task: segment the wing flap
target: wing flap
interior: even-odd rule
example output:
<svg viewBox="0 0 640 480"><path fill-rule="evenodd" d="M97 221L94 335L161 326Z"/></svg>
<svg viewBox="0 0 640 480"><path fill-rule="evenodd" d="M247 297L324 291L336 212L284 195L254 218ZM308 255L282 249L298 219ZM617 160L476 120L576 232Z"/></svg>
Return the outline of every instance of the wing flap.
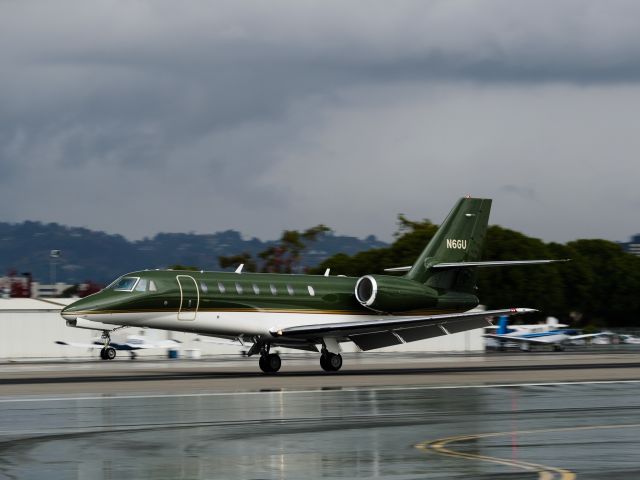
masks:
<svg viewBox="0 0 640 480"><path fill-rule="evenodd" d="M396 330L396 333L402 337L406 342L410 342L419 340L441 336L446 334L444 330L438 325L431 325L427 326L410 328L405 328Z"/></svg>
<svg viewBox="0 0 640 480"><path fill-rule="evenodd" d="M445 325L446 330L451 334L458 333L478 328L487 327L493 324L485 317L481 317L479 318L475 318L467 319L459 321L452 322Z"/></svg>
<svg viewBox="0 0 640 480"><path fill-rule="evenodd" d="M399 337L392 332L384 331L383 332L371 333L370 334L354 335L348 337L361 349L365 351L404 343Z"/></svg>

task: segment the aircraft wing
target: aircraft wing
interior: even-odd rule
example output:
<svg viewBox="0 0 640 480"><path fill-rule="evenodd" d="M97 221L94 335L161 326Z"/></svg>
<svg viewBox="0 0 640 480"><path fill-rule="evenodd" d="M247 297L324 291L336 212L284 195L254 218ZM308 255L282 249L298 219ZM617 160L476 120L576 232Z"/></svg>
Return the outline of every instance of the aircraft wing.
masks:
<svg viewBox="0 0 640 480"><path fill-rule="evenodd" d="M177 346L179 342L172 340L165 340L152 343L139 343L119 342L111 341L108 345L120 351L125 350L125 351L158 348L169 348ZM81 348L103 349L104 345L103 341L96 341L93 343L78 343L72 342L56 341L55 343L59 345L76 347Z"/></svg>
<svg viewBox="0 0 640 480"><path fill-rule="evenodd" d="M547 345L559 342L553 342L548 340L544 340L545 337L529 337L515 336L492 334L485 334L484 337L489 338L495 339L503 341L525 343L532 344Z"/></svg>
<svg viewBox="0 0 640 480"><path fill-rule="evenodd" d="M318 340L324 337L331 337L353 341L357 345L363 350L369 350L413 341L456 333L492 325L490 320L497 316L509 316L533 312L537 310L525 308L509 309L424 316L400 317L383 318L378 320L333 323L290 327L270 331L276 338L289 339L305 339Z"/></svg>
<svg viewBox="0 0 640 480"><path fill-rule="evenodd" d="M614 334L610 332L597 332L599 333L585 334L578 335L572 336L570 336L568 340L578 340L582 339L598 337L605 336L611 336Z"/></svg>
<svg viewBox="0 0 640 480"><path fill-rule="evenodd" d="M103 344L91 343L92 344L86 343L67 342L61 341L56 341L55 343L59 345L75 347L82 348L90 348L99 349L103 348Z"/></svg>
<svg viewBox="0 0 640 480"><path fill-rule="evenodd" d="M227 338L214 337L210 336L199 336L194 339L194 341L206 343L211 343L220 345L239 346L241 347L245 345L240 338L231 339Z"/></svg>
<svg viewBox="0 0 640 480"><path fill-rule="evenodd" d="M174 340L159 340L161 341L149 342L131 342L131 341L123 343L111 342L110 345L118 350L137 350L146 349L169 348L176 347L181 343Z"/></svg>

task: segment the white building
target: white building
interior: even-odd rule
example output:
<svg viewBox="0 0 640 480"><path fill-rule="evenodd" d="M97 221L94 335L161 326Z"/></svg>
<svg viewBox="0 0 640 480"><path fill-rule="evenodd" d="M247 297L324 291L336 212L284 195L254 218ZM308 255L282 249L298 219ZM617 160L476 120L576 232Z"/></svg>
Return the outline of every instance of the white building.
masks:
<svg viewBox="0 0 640 480"><path fill-rule="evenodd" d="M60 315L60 310L75 299L61 298L19 299L0 299L0 361L8 361L24 359L48 359L98 357L98 349L82 348L58 345L55 341L60 341L90 344L100 336L100 332L67 327L65 321ZM197 335L148 329L126 328L111 336L114 341L125 341L128 335L143 335L151 341L156 340L174 339L180 341L181 356L189 356L197 352L204 356L220 354L240 354L245 348L229 345L224 345L200 341ZM474 330L385 348L376 351L389 352L393 351L414 352L460 352L485 350L481 329ZM136 351L140 356L167 356L167 350L153 349ZM356 351L355 344L345 342L343 349L348 352ZM125 351L117 354L127 356ZM277 349L284 351L288 349Z"/></svg>

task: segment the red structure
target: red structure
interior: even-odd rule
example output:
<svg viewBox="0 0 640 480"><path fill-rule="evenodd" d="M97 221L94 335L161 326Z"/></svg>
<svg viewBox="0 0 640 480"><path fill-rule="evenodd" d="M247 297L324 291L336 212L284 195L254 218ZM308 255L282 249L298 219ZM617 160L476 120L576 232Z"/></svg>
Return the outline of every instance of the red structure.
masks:
<svg viewBox="0 0 640 480"><path fill-rule="evenodd" d="M32 277L29 272L24 273L20 277L15 270L11 270L8 274L9 290L10 290L9 295L13 298L31 298L31 289Z"/></svg>

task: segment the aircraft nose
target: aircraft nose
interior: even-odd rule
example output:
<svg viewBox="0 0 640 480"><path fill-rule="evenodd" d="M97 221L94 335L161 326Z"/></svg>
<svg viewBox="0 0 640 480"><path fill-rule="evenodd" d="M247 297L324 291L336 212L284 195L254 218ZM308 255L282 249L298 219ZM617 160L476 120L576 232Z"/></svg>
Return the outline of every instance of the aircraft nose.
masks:
<svg viewBox="0 0 640 480"><path fill-rule="evenodd" d="M73 312L78 309L74 309L74 304L71 304L61 310L61 316L66 320L74 320L79 316Z"/></svg>

